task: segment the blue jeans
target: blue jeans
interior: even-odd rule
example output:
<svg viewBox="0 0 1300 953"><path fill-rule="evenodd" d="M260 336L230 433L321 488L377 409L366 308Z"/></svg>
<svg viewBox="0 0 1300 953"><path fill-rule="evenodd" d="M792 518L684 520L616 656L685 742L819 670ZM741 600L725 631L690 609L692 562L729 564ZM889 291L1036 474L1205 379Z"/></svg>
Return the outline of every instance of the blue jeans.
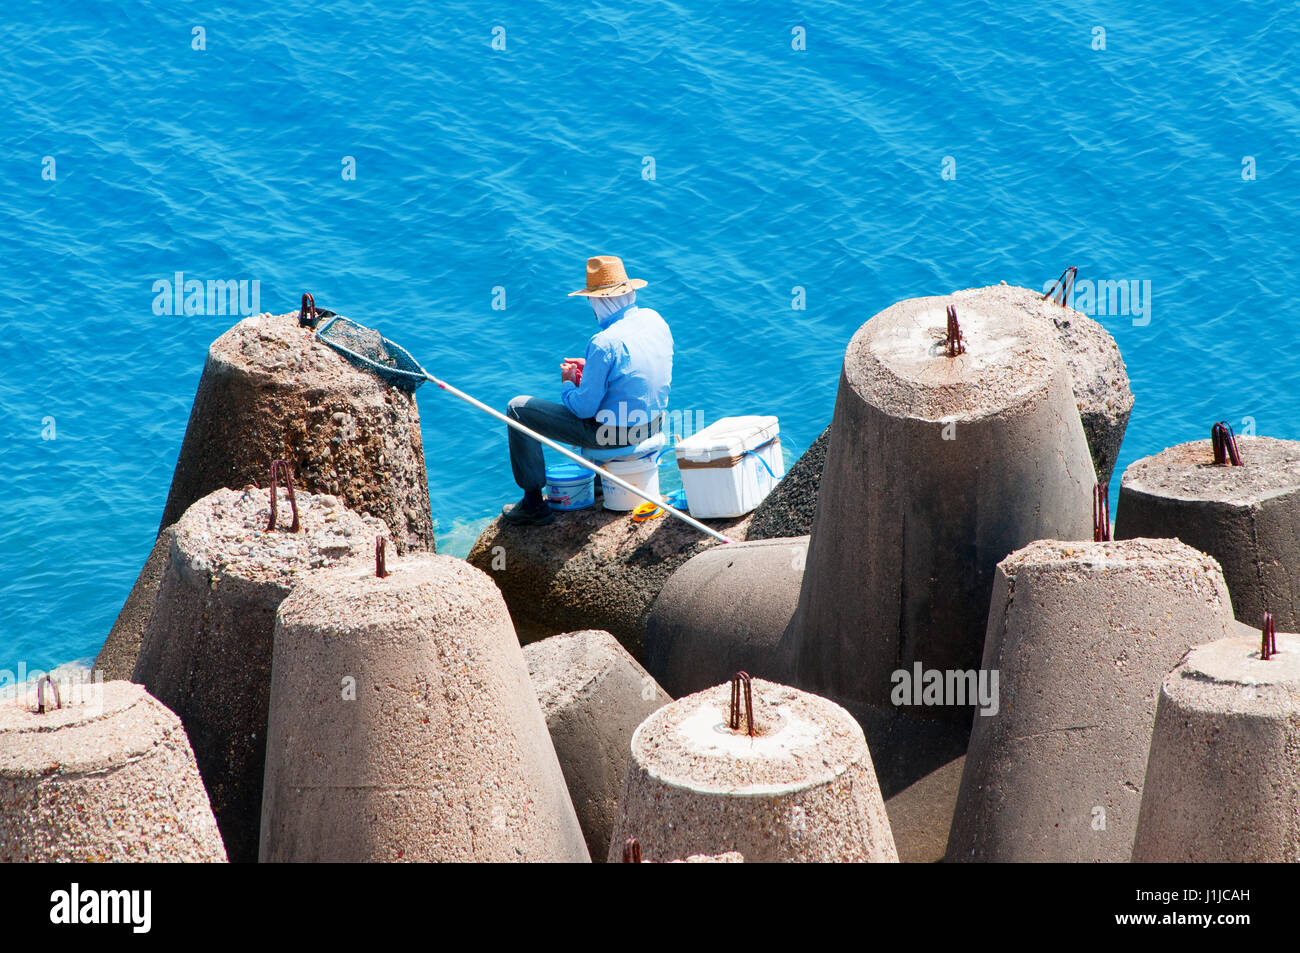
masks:
<svg viewBox="0 0 1300 953"><path fill-rule="evenodd" d="M649 425L626 428L606 428L593 418L579 418L562 403L524 396L511 399L507 409L507 416L534 431L562 444L592 449L608 449L614 447L632 447L659 431L662 415ZM546 485L545 463L542 444L513 428L508 428L509 446L513 476L518 486L524 490L541 489Z"/></svg>

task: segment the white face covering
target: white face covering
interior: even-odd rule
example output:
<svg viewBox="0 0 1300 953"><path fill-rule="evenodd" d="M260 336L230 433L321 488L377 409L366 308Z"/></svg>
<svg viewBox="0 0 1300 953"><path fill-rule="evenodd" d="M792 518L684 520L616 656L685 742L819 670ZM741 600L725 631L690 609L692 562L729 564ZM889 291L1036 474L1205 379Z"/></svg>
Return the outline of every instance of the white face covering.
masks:
<svg viewBox="0 0 1300 953"><path fill-rule="evenodd" d="M593 296L589 298L598 321L602 321L610 315L634 303L636 298L635 290L622 295L605 297Z"/></svg>

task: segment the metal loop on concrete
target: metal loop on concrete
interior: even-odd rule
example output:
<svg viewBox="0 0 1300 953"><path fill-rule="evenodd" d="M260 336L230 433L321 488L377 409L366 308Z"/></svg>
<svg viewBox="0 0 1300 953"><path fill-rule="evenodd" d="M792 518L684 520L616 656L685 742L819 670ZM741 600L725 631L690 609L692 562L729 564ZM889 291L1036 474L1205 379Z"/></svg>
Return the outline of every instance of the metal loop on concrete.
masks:
<svg viewBox="0 0 1300 953"><path fill-rule="evenodd" d="M57 684L48 673L37 682L37 713L42 714L46 713L47 709L45 702L44 689L45 683L49 684L53 692L55 707L62 709L62 704L59 689Z"/></svg>
<svg viewBox="0 0 1300 953"><path fill-rule="evenodd" d="M748 673L742 671L735 674L731 681L731 694L729 720L729 728L734 731L738 731L740 727L742 687L746 722L748 736L753 737L755 732L752 696L752 679Z"/></svg>
<svg viewBox="0 0 1300 953"><path fill-rule="evenodd" d="M1097 484L1093 491L1093 506L1094 542L1111 542L1111 533L1108 494L1108 488Z"/></svg>
<svg viewBox="0 0 1300 953"><path fill-rule="evenodd" d="M1263 617L1260 658L1265 661L1269 660L1277 653L1275 621L1271 612L1265 611Z"/></svg>
<svg viewBox="0 0 1300 953"><path fill-rule="evenodd" d="M1239 453L1234 433L1230 425L1225 422L1219 422L1213 425L1211 434L1214 462L1219 465L1243 466L1243 463Z"/></svg>
<svg viewBox="0 0 1300 953"><path fill-rule="evenodd" d="M1049 297L1064 307L1068 302L1077 274L1077 267L1071 265L1057 279L1049 290L1045 292L1041 300L1047 301ZM1060 293L1058 299L1057 295L1058 289Z"/></svg>
<svg viewBox="0 0 1300 953"><path fill-rule="evenodd" d="M642 863L642 853L640 843L636 837L630 837L625 842L623 850L623 863Z"/></svg>
<svg viewBox="0 0 1300 953"><path fill-rule="evenodd" d="M299 326L315 329L319 320L316 309L313 295L308 292L304 292L302 296L299 317Z"/></svg>
<svg viewBox="0 0 1300 953"><path fill-rule="evenodd" d="M948 357L955 357L966 352L965 346L958 322L955 305L949 305L946 310L947 320L947 326L945 342Z"/></svg>
<svg viewBox="0 0 1300 953"><path fill-rule="evenodd" d="M289 495L292 513L292 523L287 532L296 533L300 530L299 516L293 482L293 473L287 462L281 458L272 461L271 467L270 490L270 516L266 531L271 531L276 528L277 514L278 476L283 476L284 482Z"/></svg>

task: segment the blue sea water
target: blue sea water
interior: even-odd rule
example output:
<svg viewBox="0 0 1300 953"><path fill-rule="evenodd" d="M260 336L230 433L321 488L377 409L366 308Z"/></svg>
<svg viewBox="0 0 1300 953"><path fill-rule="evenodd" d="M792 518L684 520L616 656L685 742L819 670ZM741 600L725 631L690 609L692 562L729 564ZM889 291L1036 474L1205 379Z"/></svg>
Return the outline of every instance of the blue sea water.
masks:
<svg viewBox="0 0 1300 953"><path fill-rule="evenodd" d="M1172 443L1206 435L1214 419L1277 436L1300 438L1300 333L1294 295L1300 210L1300 11L1295 3L901 2L872 6L846 2L463 3L110 3L6 1L0 29L0 669L36 668L95 655L152 543L207 346L234 318L155 314L153 283L173 277L259 280L261 310L290 311L308 288L322 305L379 327L437 373L498 407L517 393L553 394L559 358L577 353L595 326L588 306L564 295L580 285L587 255L614 252L651 283L640 298L671 322L677 342L673 405L705 414L776 413L792 458L828 424L845 342L870 315L901 298L1005 281L1040 288L1070 263L1087 279L1150 281L1150 320L1099 315L1124 352L1137 401L1118 468ZM419 393L439 549L463 556L480 528L514 495L502 427L429 387ZM806 310L791 308L795 287L805 289Z"/></svg>

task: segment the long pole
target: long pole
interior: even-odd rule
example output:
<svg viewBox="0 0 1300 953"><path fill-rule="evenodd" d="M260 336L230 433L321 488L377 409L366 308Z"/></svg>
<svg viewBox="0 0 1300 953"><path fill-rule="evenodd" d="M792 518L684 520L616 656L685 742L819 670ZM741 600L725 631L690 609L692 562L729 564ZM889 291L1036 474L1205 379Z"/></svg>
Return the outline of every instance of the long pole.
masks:
<svg viewBox="0 0 1300 953"><path fill-rule="evenodd" d="M556 451L575 463L592 472L601 476L603 481L607 481L661 508L696 529L724 543L735 542L670 505L653 498L644 491L625 481L554 441L532 430L502 413L430 374L426 370L425 377L442 389Z"/></svg>

